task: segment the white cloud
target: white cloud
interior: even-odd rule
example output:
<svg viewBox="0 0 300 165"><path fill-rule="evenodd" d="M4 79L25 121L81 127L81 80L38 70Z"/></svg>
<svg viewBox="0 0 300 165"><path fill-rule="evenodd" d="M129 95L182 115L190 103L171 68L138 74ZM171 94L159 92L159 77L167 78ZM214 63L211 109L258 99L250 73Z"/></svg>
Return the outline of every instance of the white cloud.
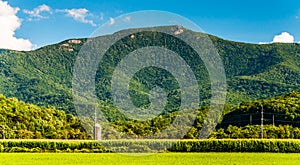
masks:
<svg viewBox="0 0 300 165"><path fill-rule="evenodd" d="M97 26L96 25L93 21L94 20L89 20L85 18L89 15L88 13L90 12L86 9L84 8L80 8L78 9L70 9L58 10L55 11L59 12L63 12L67 14L67 16L69 16L73 18L75 20L83 23L87 23L93 26Z"/></svg>
<svg viewBox="0 0 300 165"><path fill-rule="evenodd" d="M23 12L27 14L31 17L33 17L28 19L31 20L33 19L31 18L35 18L37 20L46 18L48 18L40 14L43 12L46 12L52 14L52 11L50 7L44 4L42 5L41 5L37 7L32 10L28 10L24 9Z"/></svg>
<svg viewBox="0 0 300 165"><path fill-rule="evenodd" d="M282 43L294 43L294 36L290 34L287 32L283 32L279 35L275 35L273 39L273 43L279 43L277 42Z"/></svg>
<svg viewBox="0 0 300 165"><path fill-rule="evenodd" d="M20 10L18 7L14 8L9 5L8 2L3 2L5 1L0 0L0 28L1 26L0 35L0 48L6 49L21 50L31 50L33 46L33 44L28 40L21 38L16 38L15 35L15 30L17 30L21 25L21 21L16 15L19 10Z"/></svg>
<svg viewBox="0 0 300 165"><path fill-rule="evenodd" d="M271 42L260 42L257 44L263 44L278 43L292 43L296 42L294 40L294 36L290 34L287 32L282 32L281 34L277 35L276 34L273 38L273 41Z"/></svg>
<svg viewBox="0 0 300 165"><path fill-rule="evenodd" d="M114 18L110 18L109 23L109 25L111 25L115 24L115 19Z"/></svg>

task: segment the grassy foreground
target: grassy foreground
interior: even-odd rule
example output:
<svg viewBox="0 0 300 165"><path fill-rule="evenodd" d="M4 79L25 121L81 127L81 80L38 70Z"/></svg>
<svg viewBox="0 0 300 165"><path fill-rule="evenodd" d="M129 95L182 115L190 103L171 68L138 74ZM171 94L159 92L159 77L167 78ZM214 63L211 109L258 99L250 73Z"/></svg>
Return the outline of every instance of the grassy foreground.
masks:
<svg viewBox="0 0 300 165"><path fill-rule="evenodd" d="M268 153L161 153L143 156L131 156L122 154L104 153L97 154L95 153L0 153L0 164L4 165L7 164L41 164L45 165L50 164L57 164L61 165L74 164L119 164L169 164L173 165L177 164L184 165L182 164L213 165L225 164L228 165L241 164L250 165L265 164L263 165L272 164L278 164L282 165L284 164L288 165L299 164L300 160L299 154Z"/></svg>

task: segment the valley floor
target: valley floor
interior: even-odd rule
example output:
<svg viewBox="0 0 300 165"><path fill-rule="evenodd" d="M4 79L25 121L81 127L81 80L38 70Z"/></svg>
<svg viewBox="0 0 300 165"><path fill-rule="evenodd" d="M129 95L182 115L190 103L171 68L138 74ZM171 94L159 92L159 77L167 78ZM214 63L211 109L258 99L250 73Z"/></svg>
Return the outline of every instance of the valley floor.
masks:
<svg viewBox="0 0 300 165"><path fill-rule="evenodd" d="M268 153L161 153L149 155L128 155L124 154L102 153L35 153L0 153L0 164L6 165L15 164L44 164L42 165L54 164L65 165L70 164L74 165L76 164L81 165L86 164L90 165L91 164L116 164L120 165L125 164L170 164L174 165L178 164L182 165L186 164L189 165L193 164L202 165L219 165L223 164L230 165L248 165L252 165L264 164L262 165L273 164L288 165L299 164L300 160L299 154Z"/></svg>

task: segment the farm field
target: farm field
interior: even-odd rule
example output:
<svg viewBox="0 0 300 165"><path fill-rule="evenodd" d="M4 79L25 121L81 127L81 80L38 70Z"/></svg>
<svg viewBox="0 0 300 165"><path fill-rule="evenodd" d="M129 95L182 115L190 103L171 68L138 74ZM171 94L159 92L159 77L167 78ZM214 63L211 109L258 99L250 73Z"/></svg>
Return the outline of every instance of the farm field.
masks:
<svg viewBox="0 0 300 165"><path fill-rule="evenodd" d="M213 165L221 165L225 164L227 165L242 164L249 165L253 164L254 165L261 164L265 165L270 164L281 164L279 165L287 164L285 165L299 164L300 160L299 154L270 153L161 153L143 156L131 156L122 154L110 153L0 153L0 164L4 165L17 164L41 164L45 165L52 164L57 164L61 165L74 164L119 164L170 164L174 165L177 164L184 165L182 164Z"/></svg>

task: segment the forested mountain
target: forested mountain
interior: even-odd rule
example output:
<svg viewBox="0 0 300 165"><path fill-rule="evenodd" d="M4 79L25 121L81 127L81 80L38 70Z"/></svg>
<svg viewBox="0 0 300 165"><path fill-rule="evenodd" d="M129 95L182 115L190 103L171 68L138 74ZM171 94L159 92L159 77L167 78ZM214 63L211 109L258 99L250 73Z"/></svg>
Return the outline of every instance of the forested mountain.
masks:
<svg viewBox="0 0 300 165"><path fill-rule="evenodd" d="M150 121L142 122L136 122L132 120L128 120L121 114L117 112L114 105L112 105L112 100L110 88L111 74L117 65L125 55L133 50L147 46L159 46L164 47L182 54L182 58L196 70L195 75L198 81L202 101L200 111L196 125L189 133L186 137L191 138L197 137L197 130L201 128L206 111L210 96L210 86L208 73L201 60L193 58L193 52L183 43L169 36L144 29L132 29L124 31L130 31L134 36L126 36L115 44L105 55L102 62L97 71L96 78L96 93L99 99L104 101L102 109L108 120L114 122L113 125L119 129L136 134L144 135L158 131L164 128L164 124L159 128L149 128L155 122L167 124L174 115L180 103L180 92L179 87L174 78L170 73L154 67L150 67L141 70L132 78L130 92L134 104L142 108L149 106L149 91L157 85L165 89L168 96L168 103L165 110L162 115L169 116L169 118L161 119L160 116ZM269 98L277 96L299 89L300 79L300 45L296 43L290 44L272 43L274 44L251 44L227 41L211 35L208 35L221 57L225 69L228 87L227 99L226 104L228 105L226 111L231 111L224 117L224 121L219 127L219 129L226 129L230 123L228 121L235 125L243 127L248 123L237 123L230 119L229 115L240 115L239 109L243 109L243 105L248 104L246 101ZM73 103L72 88L72 79L75 61L80 50L89 39L70 39L57 44L46 46L36 50L26 52L22 51L0 50L0 93L7 97L15 97L27 103L31 103L41 106L53 106L57 109L63 110L68 114L76 114ZM192 39L205 35L201 33L182 28L181 35L189 35ZM125 32L121 31L111 35L103 36L97 38L98 45L105 42L111 37L115 37ZM151 29L157 28L164 29L174 32L179 29L176 25L166 27L157 27ZM293 120L298 116L285 113L287 120ZM239 103L243 103L238 108L229 110L229 106L236 107ZM135 127L136 131L125 127ZM273 111L280 115L284 112ZM137 128L144 128L143 133ZM137 127L133 126L132 123L136 123ZM180 49L175 46L180 44ZM266 105L266 111L268 111L268 105ZM296 107L290 107L293 109L299 109ZM252 124L257 124L255 120ZM299 125L292 124L294 127ZM146 125L148 128L144 129Z"/></svg>
<svg viewBox="0 0 300 165"><path fill-rule="evenodd" d="M74 108L72 104L72 96L71 91L73 67L78 53L81 47L86 41L86 39L74 39L64 41L60 43L43 47L37 50L26 52L3 50L0 53L0 92L8 97L16 97L21 100L39 105L51 105L69 112L74 112ZM227 103L236 105L242 101L272 97L289 92L295 89L299 89L300 64L300 56L299 58L300 46L297 44L281 44L277 43L260 45L241 43L223 40L217 37L208 35L217 49L224 63L228 86L228 90ZM142 38L135 38L130 40L130 45L140 44ZM184 33L190 33L191 36L200 34L184 29ZM105 41L107 36L103 36L98 42ZM173 28L171 27L159 27L162 28ZM157 41L161 40L156 36ZM111 56L116 55L112 52Z"/></svg>

